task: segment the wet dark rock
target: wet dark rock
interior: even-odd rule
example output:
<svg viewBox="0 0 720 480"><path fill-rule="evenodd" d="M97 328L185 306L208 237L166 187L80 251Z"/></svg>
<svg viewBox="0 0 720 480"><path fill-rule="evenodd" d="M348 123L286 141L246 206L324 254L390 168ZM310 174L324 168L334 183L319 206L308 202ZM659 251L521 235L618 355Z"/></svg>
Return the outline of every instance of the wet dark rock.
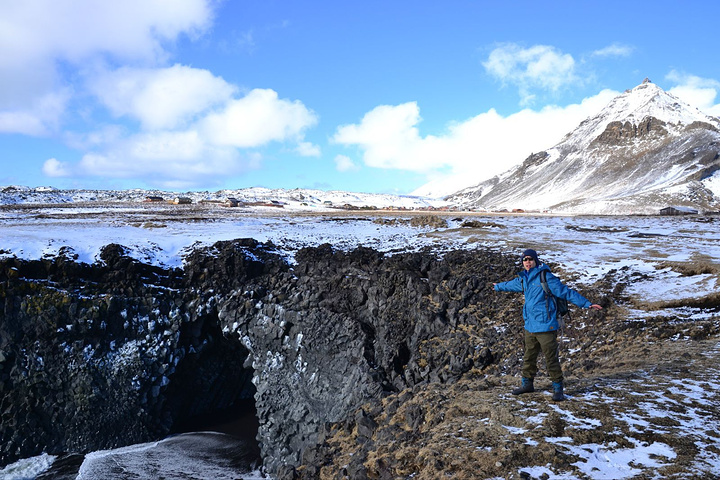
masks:
<svg viewBox="0 0 720 480"><path fill-rule="evenodd" d="M84 460L84 455L74 454L63 455L54 460L51 468L37 476L34 480L74 480L78 477L79 470Z"/></svg>

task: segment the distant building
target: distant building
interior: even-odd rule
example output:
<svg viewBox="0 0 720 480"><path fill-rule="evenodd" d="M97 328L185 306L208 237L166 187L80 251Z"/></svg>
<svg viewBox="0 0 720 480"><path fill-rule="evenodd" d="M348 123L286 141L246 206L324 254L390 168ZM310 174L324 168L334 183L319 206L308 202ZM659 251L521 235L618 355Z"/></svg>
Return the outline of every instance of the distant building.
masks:
<svg viewBox="0 0 720 480"><path fill-rule="evenodd" d="M163 197L159 196L146 196L144 200L144 202L149 202L147 203L156 202L162 202L164 201Z"/></svg>
<svg viewBox="0 0 720 480"><path fill-rule="evenodd" d="M682 215L699 214L698 210L689 207L679 206L671 206L660 209L660 215Z"/></svg>
<svg viewBox="0 0 720 480"><path fill-rule="evenodd" d="M174 204L178 204L176 205L183 204L191 204L192 202L192 200L190 198L186 197L177 197L171 202Z"/></svg>

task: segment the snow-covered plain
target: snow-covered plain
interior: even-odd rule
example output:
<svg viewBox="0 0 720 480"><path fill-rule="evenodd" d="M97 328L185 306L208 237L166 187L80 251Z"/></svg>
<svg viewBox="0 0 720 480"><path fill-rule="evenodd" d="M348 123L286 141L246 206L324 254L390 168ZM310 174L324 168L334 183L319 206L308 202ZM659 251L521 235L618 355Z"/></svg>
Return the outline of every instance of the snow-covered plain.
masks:
<svg viewBox="0 0 720 480"><path fill-rule="evenodd" d="M619 278L630 280L628 315L635 319L661 314L689 319L718 315L698 308L680 307L643 310L650 302L701 298L718 292L718 273L688 274L676 266L697 263L713 266L720 264L720 218L691 216L679 217L629 216L607 217L579 216L484 215L473 213L431 213L446 221L446 226L413 226L409 221L428 212L350 212L318 207L292 209L271 207L223 208L216 205L153 205L127 201L114 203L103 202L31 205L25 203L5 204L0 207L0 256L30 259L64 254L76 255L79 262L95 263L102 246L116 242L127 247L132 256L146 262L168 267L181 267L185 255L194 248L221 240L251 237L263 242L271 242L291 261L298 248L329 243L339 249L350 249L362 245L391 253L429 247L441 252L456 248L490 248L515 253L532 246L569 283L591 283L614 270ZM564 446L586 459L585 478L631 478L639 473L638 466L672 462L673 454L666 445L638 443L635 448L617 448L611 445ZM0 479L33 479L53 462L53 457L44 455L8 466L0 471ZM687 385L668 386L703 401L717 402L718 387L715 382L710 390L713 395L704 395L701 386ZM664 401L661 395L644 403L653 410L642 415L674 415L674 403ZM710 426L706 418L694 417L690 410L678 421L689 426L702 423L713 431L720 427L717 421ZM563 479L548 468L523 469L527 474ZM148 446L139 446L114 453L133 456L146 451ZM720 460L711 454L708 471L720 475ZM637 411L625 414L628 422L643 422ZM90 455L90 459L112 455L104 452ZM557 438L558 447L564 447L563 438ZM258 472L242 478L257 478Z"/></svg>
<svg viewBox="0 0 720 480"><path fill-rule="evenodd" d="M363 245L387 252L431 247L441 251L456 248L493 248L514 253L531 247L537 249L543 260L559 266L569 279L592 283L613 269L634 280L628 292L637 298L661 300L694 298L718 291L717 276L713 274L686 275L672 268L675 263L699 262L720 263L720 218L701 216L662 217L658 216L593 216L497 215L455 212L440 214L436 212L372 212L325 209L295 210L273 207L225 208L214 205L157 205L127 202L110 204L104 202L79 206L71 204L3 206L0 210L1 241L0 255L31 259L54 256L63 251L86 263L98 261L100 249L111 242L126 246L130 255L144 262L167 267L181 267L185 255L195 247L209 245L217 241L250 237L262 242L272 242L290 261L298 248L326 243L345 250ZM437 215L446 222L448 227L412 226L408 220L421 215Z"/></svg>

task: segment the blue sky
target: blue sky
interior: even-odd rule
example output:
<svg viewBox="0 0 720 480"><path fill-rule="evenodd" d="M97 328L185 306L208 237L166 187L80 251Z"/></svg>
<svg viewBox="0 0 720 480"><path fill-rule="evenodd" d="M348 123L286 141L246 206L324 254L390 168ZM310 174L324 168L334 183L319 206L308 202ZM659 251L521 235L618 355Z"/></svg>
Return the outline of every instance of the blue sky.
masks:
<svg viewBox="0 0 720 480"><path fill-rule="evenodd" d="M477 183L522 161L531 153L551 147L589 115L595 114L616 95L649 79L709 115L720 115L720 67L716 42L710 41L720 14L720 3L700 1L608 2L547 1L355 1L131 0L120 2L89 0L0 0L0 185L54 186L60 188L158 188L182 191L253 187L326 189L384 193L441 193Z"/></svg>

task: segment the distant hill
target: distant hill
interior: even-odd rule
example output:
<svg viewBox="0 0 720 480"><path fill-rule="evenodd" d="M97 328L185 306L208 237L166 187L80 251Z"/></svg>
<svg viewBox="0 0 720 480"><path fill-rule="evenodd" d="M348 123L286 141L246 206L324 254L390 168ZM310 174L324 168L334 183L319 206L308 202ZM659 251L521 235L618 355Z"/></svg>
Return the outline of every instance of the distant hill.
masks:
<svg viewBox="0 0 720 480"><path fill-rule="evenodd" d="M223 202L230 198L235 199L242 204L265 203L273 203L294 210L324 210L342 207L363 208L374 208L427 209L444 207L448 204L440 199L403 195L362 193L339 191L328 191L309 189L273 189L258 187L212 191L191 191L179 192L139 189L112 190L70 189L59 189L51 187L10 186L0 186L0 205L45 204L69 204L141 202L150 197L163 201L171 201L177 197L187 198L190 203L215 202Z"/></svg>
<svg viewBox="0 0 720 480"><path fill-rule="evenodd" d="M669 206L691 207L700 211L720 211L720 121L691 107L646 79L642 84L616 97L597 115L585 120L559 143L549 150L531 154L524 162L493 178L445 197L448 202L466 208L492 211L503 210L547 211L555 213L606 214L658 213L660 209Z"/></svg>

